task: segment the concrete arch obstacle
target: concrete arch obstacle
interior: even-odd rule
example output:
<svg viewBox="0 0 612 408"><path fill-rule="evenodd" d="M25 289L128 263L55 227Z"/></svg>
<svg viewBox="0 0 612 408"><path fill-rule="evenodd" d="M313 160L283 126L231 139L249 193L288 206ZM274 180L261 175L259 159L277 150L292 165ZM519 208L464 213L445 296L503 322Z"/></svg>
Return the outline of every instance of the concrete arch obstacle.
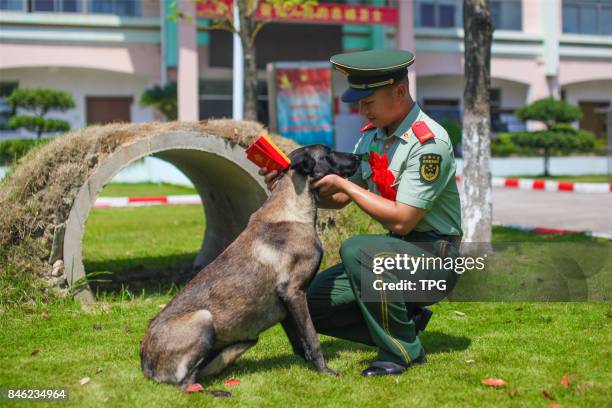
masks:
<svg viewBox="0 0 612 408"><path fill-rule="evenodd" d="M194 263L194 268L202 267L214 259L242 230L248 221L250 214L256 210L267 197L264 187L254 165L246 160L242 146L228 144L225 139L216 136L192 132L179 131L156 135L126 146L110 155L88 179L77 195L67 221L63 249L63 256L67 279L70 285L85 277L82 255L84 230L89 212L102 189L124 167L142 157L151 155L172 163L191 180L202 199L207 225L200 251ZM94 300L90 291L86 289L78 292L78 296L88 301Z"/></svg>
<svg viewBox="0 0 612 408"><path fill-rule="evenodd" d="M53 196L51 201L68 204L48 214L48 224L37 239L41 239L51 247L47 265L55 263L59 259L63 260L65 278L69 286L80 285L74 293L80 301L91 302L95 300L90 288L85 282L86 273L83 264L82 251L85 226L89 213L102 189L120 170L140 158L151 155L172 163L191 180L202 199L207 223L206 230L199 253L194 262L194 267L202 267L214 259L245 227L250 215L267 199L267 191L261 177L257 175L257 167L246 159L244 148L256 137L264 132L263 126L253 122L222 120L207 121L182 123L176 122L137 124L113 124L86 128L78 132L61 137L45 146L38 154L26 156L26 163L18 167L8 185L2 188L17 188L10 182L27 183L27 172L34 169L37 160L48 160L47 156L70 146L72 142L85 142L76 153L82 157L72 161L67 175L62 172L62 177L75 177L74 181L67 180L59 181L62 187L41 185L41 189L50 188L57 194L66 194L62 201ZM277 136L272 137L286 153L298 146L290 141ZM62 167L60 162L49 171L48 180L57 180L57 167ZM0 195L0 203L10 196L9 191Z"/></svg>

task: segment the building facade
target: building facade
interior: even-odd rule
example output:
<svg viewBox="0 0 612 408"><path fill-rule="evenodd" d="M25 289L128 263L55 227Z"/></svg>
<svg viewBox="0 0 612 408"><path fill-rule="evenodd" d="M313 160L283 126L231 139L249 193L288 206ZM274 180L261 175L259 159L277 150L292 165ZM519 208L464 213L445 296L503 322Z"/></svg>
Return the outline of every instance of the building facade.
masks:
<svg viewBox="0 0 612 408"><path fill-rule="evenodd" d="M49 115L67 120L73 128L116 120L139 122L164 119L160 113L139 103L143 91L155 85L179 81L179 120L193 120L232 115L232 38L230 32L206 30L208 20L198 19L193 26L182 20L171 21L171 0L0 0L0 138L30 135L5 129L6 120L12 113L2 101L15 87L50 87L69 91L75 99L76 108L63 113L53 112ZM606 129L605 112L612 102L612 0L490 0L495 27L491 66L492 127L494 132L532 128L538 125L521 123L512 114L517 108L540 98L555 96L580 106L585 115L578 125L603 137ZM255 42L260 84L259 120L267 124L266 63L282 61L326 61L334 53L395 46L415 51L416 61L410 71L411 93L426 111L438 119L461 120L463 85L463 37L461 0L353 0L320 2L389 7L397 9L398 24L380 25L336 24L318 24L299 22L273 22L263 27ZM337 123L357 123L359 119L354 106L335 103ZM346 86L345 77L333 73L333 94L339 96ZM180 1L178 6L194 11L189 1Z"/></svg>

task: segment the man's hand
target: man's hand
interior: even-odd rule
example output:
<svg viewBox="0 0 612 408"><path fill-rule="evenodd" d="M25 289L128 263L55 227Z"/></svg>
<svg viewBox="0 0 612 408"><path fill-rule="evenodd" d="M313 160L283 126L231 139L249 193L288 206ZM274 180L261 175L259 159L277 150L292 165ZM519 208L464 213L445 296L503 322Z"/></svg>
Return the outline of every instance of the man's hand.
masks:
<svg viewBox="0 0 612 408"><path fill-rule="evenodd" d="M321 197L328 197L343 191L342 188L342 184L345 180L341 177L337 175L333 174L329 174L320 179L311 185L313 189L318 189L319 195Z"/></svg>
<svg viewBox="0 0 612 408"><path fill-rule="evenodd" d="M279 174L280 173L276 170L270 170L265 167L263 167L259 169L258 174L264 176L264 182L266 183L267 187L270 192L275 188L278 182L278 179L276 178Z"/></svg>

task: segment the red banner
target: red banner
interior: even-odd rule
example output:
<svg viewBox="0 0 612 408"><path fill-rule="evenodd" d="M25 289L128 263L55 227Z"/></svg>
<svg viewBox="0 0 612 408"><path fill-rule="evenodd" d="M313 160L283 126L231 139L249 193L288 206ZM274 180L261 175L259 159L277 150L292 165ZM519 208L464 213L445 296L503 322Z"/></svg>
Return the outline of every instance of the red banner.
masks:
<svg viewBox="0 0 612 408"><path fill-rule="evenodd" d="M398 12L396 8L388 7L358 6L339 4L298 5L286 7L265 1L261 1L256 14L256 20L287 21L340 24L379 24L398 25ZM233 15L233 0L205 0L197 3L197 16L203 18L219 18Z"/></svg>

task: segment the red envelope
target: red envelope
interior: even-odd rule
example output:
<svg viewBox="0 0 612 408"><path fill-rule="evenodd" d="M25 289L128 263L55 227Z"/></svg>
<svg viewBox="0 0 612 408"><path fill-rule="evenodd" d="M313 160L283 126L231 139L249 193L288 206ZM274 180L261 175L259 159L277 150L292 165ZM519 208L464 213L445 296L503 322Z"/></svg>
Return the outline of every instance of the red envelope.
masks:
<svg viewBox="0 0 612 408"><path fill-rule="evenodd" d="M265 167L271 170L275 170L279 171L283 170L289 166L290 162L288 158L272 141L267 135L262 135L249 146L246 150L247 158L259 167Z"/></svg>

